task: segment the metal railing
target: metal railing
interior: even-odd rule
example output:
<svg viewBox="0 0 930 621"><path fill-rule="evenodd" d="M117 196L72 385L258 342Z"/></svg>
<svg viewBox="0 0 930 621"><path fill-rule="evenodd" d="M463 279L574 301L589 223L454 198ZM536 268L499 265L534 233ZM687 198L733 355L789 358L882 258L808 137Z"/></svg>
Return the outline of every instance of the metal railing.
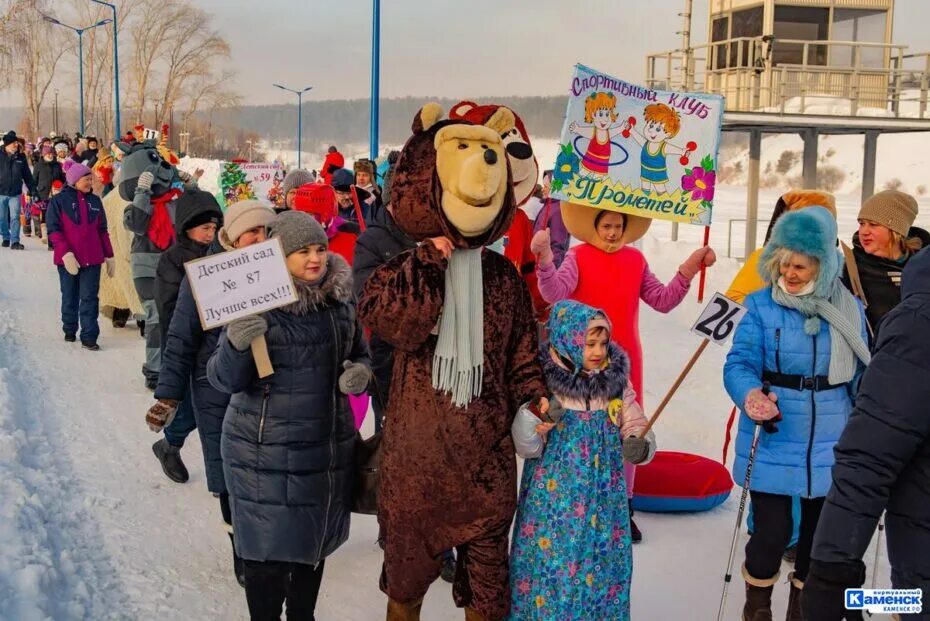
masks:
<svg viewBox="0 0 930 621"><path fill-rule="evenodd" d="M647 87L660 89L710 92L726 95L728 111L768 111L784 113L788 109L804 113L827 98L842 100L848 105L816 110L820 114L856 115L862 113L886 116L928 118L927 102L930 83L930 53L905 54L906 46L893 44L841 41L780 40L766 37L741 37L711 43L685 50L672 50L647 56ZM901 102L914 102L916 109L912 110Z"/></svg>

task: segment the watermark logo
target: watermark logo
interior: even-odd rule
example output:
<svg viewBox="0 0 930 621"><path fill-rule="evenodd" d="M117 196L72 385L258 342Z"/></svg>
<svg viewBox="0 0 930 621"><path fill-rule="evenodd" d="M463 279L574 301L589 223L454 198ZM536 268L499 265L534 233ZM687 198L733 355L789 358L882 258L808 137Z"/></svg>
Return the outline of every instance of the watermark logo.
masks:
<svg viewBox="0 0 930 621"><path fill-rule="evenodd" d="M845 589L845 609L850 610L864 610L872 614L912 614L922 612L922 589Z"/></svg>

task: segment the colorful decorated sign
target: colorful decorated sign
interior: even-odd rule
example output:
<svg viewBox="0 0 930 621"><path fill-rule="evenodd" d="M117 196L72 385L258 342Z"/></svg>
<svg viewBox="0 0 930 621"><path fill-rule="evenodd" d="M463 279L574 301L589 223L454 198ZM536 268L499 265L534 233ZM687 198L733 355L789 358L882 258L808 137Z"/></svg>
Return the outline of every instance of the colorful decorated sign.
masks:
<svg viewBox="0 0 930 621"><path fill-rule="evenodd" d="M219 184L223 205L228 206L241 200L252 199L257 199L268 202L274 206L283 207L284 203L283 183L286 173L280 162L241 163L235 162L226 162L220 176Z"/></svg>
<svg viewBox="0 0 930 621"><path fill-rule="evenodd" d="M576 65L551 188L554 199L651 218L703 225L711 224L724 98L718 95L660 91L631 84L581 65Z"/></svg>

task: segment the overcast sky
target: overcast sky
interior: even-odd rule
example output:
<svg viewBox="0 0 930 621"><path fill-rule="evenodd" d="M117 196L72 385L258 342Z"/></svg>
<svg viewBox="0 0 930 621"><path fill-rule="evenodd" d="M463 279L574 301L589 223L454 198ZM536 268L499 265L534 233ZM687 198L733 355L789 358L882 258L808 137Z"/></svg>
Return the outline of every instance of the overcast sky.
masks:
<svg viewBox="0 0 930 621"><path fill-rule="evenodd" d="M382 98L408 95L463 97L558 94L567 90L573 63L580 62L630 81L642 81L645 73L645 54L676 48L680 42L682 0L382 0ZM246 103L287 103L294 97L270 86L276 81L296 89L313 84L309 99L367 98L370 88L371 0L189 0L213 15L213 25L227 37L232 47L232 64L237 71L236 86ZM930 14L929 0L896 0L895 42L911 46L911 51L930 51L930 36L926 28ZM694 0L693 45L706 41L708 0ZM0 105L19 104L19 96L7 93L0 98Z"/></svg>

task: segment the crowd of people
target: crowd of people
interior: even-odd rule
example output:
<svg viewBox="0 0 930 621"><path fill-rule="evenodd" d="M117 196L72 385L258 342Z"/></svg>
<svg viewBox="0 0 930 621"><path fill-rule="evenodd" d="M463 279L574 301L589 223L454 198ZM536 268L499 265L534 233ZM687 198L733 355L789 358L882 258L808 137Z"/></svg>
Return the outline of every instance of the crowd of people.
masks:
<svg viewBox="0 0 930 621"><path fill-rule="evenodd" d="M711 247L695 249L667 283L656 278L635 242L647 233L650 219L550 200L548 171L540 176L523 123L506 107L473 107L443 122L429 106L419 112L404 151L391 153L382 188L374 161L358 160L350 170L336 147L329 148L321 173L292 169L283 181L284 207L247 199L225 207L179 169L163 146L125 136L103 153L93 137L45 137L30 145L9 131L0 152L0 232L4 249L23 250L22 236L34 236L49 249L59 275L63 340L100 351L101 284L127 269L132 285L121 302L103 301L118 326L134 315L145 341L143 376L156 401L144 415L147 426L162 436L151 447L166 477L181 484L190 478L180 450L195 429L200 435L208 491L215 496L232 545L232 573L243 588L251 619L313 619L327 559L347 540L357 489L359 428L370 403L380 444L379 517L388 621L417 621L426 591L439 576L449 581L467 620L630 619L634 543L644 540L631 509L636 469L654 457L658 439L646 426L643 381L644 348L638 324L640 302L667 313L682 302L694 278L717 260ZM747 306L723 369L722 385L741 411L732 476L750 495L749 538L741 571L745 584L744 621L769 621L784 558L790 558L788 621L858 619L862 614L845 609L843 592L865 582L864 553L884 512L894 588L930 588L930 300L930 233L915 227L917 200L899 191L883 191L863 202L849 253L839 252L835 199L825 191L797 190L780 197L762 247L751 254L726 295ZM279 239L298 300L285 306L204 331L185 262ZM456 195L473 166L454 166L471 144L481 145L480 167L498 167L504 179L474 214ZM264 337L275 373L260 378L250 348ZM514 182L515 170L534 170L529 184ZM518 489L515 454L526 460Z"/></svg>

